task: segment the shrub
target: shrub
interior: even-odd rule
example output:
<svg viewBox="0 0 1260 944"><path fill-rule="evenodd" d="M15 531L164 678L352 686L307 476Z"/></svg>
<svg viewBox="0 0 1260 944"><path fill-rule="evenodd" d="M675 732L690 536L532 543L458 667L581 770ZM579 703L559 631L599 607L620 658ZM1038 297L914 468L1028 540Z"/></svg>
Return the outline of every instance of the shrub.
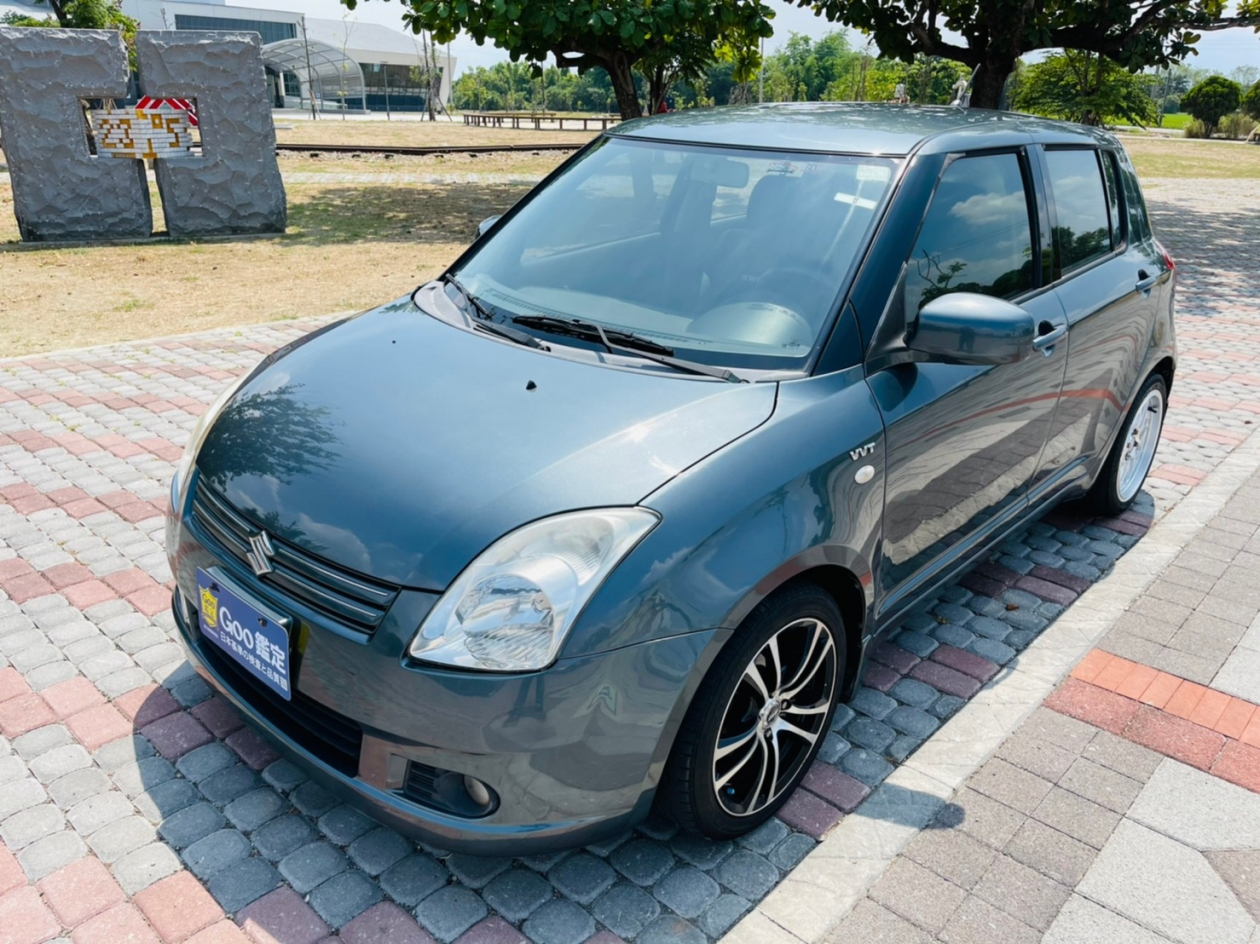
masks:
<svg viewBox="0 0 1260 944"><path fill-rule="evenodd" d="M1198 119L1193 119L1185 125L1183 133L1186 138L1210 138L1210 132L1206 124Z"/></svg>
<svg viewBox="0 0 1260 944"><path fill-rule="evenodd" d="M1234 113L1224 117L1221 121L1219 128L1223 137L1230 139L1246 138L1257 125L1256 120L1241 113Z"/></svg>

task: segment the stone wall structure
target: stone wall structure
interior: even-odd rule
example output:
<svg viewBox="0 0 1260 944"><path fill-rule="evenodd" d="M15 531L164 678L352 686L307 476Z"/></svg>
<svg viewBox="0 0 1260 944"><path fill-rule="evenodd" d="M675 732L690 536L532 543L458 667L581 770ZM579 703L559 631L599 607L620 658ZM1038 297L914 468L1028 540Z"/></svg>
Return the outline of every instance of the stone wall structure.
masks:
<svg viewBox="0 0 1260 944"><path fill-rule="evenodd" d="M136 47L143 92L151 97L196 99L203 155L154 161L167 229L172 236L189 237L230 234L283 233L287 217L286 198L276 158L276 140L267 90L258 34L199 31L142 31L137 34Z"/></svg>
<svg viewBox="0 0 1260 944"><path fill-rule="evenodd" d="M111 31L0 27L0 123L21 237L27 241L142 239L152 236L152 214L144 161L90 154L81 99L116 99L126 97L129 66L121 34ZM202 145L200 154L154 161L156 180L169 235L183 238L284 232L287 218L285 193L275 154L275 138L258 35L246 32L140 31L135 40L141 87L151 97L195 100Z"/></svg>
<svg viewBox="0 0 1260 944"><path fill-rule="evenodd" d="M148 238L152 232L152 214L143 161L99 159L89 152L80 98L124 98L127 93L128 72L126 47L117 31L0 27L0 128L13 190L15 211L23 241L84 240L107 236L117 238Z"/></svg>

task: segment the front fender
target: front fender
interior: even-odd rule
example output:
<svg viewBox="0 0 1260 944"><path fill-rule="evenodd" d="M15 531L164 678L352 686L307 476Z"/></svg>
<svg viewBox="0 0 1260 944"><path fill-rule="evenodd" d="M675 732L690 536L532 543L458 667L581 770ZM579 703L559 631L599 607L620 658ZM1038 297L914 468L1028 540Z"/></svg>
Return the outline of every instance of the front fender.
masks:
<svg viewBox="0 0 1260 944"><path fill-rule="evenodd" d="M781 584L816 566L839 566L850 572L862 588L867 616L874 605L872 571L879 543L884 494L882 421L860 366L828 375L781 383L774 414L767 423L689 469L642 502L662 514L661 524L626 558L588 605L565 646L565 658L698 630L736 628L750 610ZM853 478L858 468L869 463L876 472L862 484Z"/></svg>

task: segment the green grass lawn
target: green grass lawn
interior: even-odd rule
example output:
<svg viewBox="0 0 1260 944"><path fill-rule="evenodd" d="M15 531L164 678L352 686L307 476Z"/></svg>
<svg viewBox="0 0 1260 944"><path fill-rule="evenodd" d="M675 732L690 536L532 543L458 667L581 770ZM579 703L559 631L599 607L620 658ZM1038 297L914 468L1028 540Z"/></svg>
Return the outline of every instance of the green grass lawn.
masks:
<svg viewBox="0 0 1260 944"><path fill-rule="evenodd" d="M1185 113L1164 114L1163 123L1159 127L1179 130L1183 129L1191 122L1192 118L1189 114Z"/></svg>

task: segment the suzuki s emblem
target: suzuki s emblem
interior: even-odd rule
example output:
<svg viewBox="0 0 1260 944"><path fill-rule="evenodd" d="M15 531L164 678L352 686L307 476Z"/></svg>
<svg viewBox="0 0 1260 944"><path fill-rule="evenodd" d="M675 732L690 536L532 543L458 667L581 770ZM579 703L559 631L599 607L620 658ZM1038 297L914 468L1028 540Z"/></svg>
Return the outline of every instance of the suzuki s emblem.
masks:
<svg viewBox="0 0 1260 944"><path fill-rule="evenodd" d="M249 550L246 556L255 574L260 577L273 571L270 560L274 555L274 549L266 532L261 532L249 538Z"/></svg>

